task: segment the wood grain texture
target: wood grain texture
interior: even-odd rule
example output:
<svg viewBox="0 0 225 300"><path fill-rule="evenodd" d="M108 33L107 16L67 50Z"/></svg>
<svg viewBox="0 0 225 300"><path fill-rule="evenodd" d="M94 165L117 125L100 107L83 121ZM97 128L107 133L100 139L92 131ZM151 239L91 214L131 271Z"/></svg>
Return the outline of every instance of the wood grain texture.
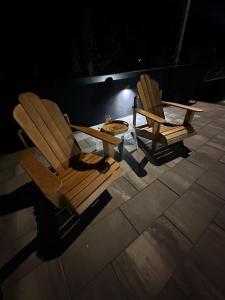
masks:
<svg viewBox="0 0 225 300"><path fill-rule="evenodd" d="M37 160L30 150L23 150L21 153L21 164L22 166L31 177L35 183L39 186L40 189L43 193L51 202L58 207L60 207L62 203L60 203L61 198L63 197L61 192L60 191L62 184L61 180L51 173L46 167L42 165L42 163Z"/></svg>
<svg viewBox="0 0 225 300"><path fill-rule="evenodd" d="M165 123L166 121L166 120L148 111L141 109L135 109L136 112L144 116L148 119L150 119L159 123Z"/></svg>
<svg viewBox="0 0 225 300"><path fill-rule="evenodd" d="M101 174L100 175L98 171L96 171L88 177L66 195L66 196L70 201L70 203L72 207L76 207L78 206L103 184L116 170L119 170L119 165L116 161L105 174Z"/></svg>
<svg viewBox="0 0 225 300"><path fill-rule="evenodd" d="M191 106L184 105L179 103L172 102L162 101L162 104L170 105L171 106L178 107L183 109L190 110L196 112L203 112L203 110L199 108Z"/></svg>
<svg viewBox="0 0 225 300"><path fill-rule="evenodd" d="M49 124L47 124L43 115L44 114L40 114L33 103L34 103L38 104L35 106L39 106L41 100L38 96L32 93L23 93L19 95L19 100L27 114L28 114L33 123L36 127L37 129L46 141L53 152L60 162L62 166L67 167L68 156L66 154L61 145L57 140L53 131L49 128Z"/></svg>
<svg viewBox="0 0 225 300"><path fill-rule="evenodd" d="M81 152L80 148L72 133L71 129L66 121L64 116L60 110L57 104L52 101L46 99L42 99L42 101L44 105L49 112L51 112L51 116L58 128L58 129L64 137L68 144L71 152L71 155L69 156L77 155Z"/></svg>
<svg viewBox="0 0 225 300"><path fill-rule="evenodd" d="M92 128L85 127L76 125L70 125L71 127L89 135L107 142L111 144L118 145L121 143L121 139L118 138L106 133L102 132L99 131Z"/></svg>
<svg viewBox="0 0 225 300"><path fill-rule="evenodd" d="M60 160L58 158L52 150L47 142L43 136L39 131L29 116L25 111L21 104L20 104L15 107L15 108L13 112L13 115L15 119L23 129L34 144L38 147L41 152L53 167L56 170L60 172L64 170L64 168L61 164Z"/></svg>

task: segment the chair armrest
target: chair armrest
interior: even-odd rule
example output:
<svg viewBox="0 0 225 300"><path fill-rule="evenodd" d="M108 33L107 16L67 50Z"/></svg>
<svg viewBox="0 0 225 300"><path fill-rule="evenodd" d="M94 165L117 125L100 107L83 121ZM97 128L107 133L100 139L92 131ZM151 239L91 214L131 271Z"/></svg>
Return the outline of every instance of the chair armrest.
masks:
<svg viewBox="0 0 225 300"><path fill-rule="evenodd" d="M142 109L137 109L136 107L135 111L140 114L148 118L149 119L150 119L159 123L165 123L166 121L166 120L156 115Z"/></svg>
<svg viewBox="0 0 225 300"><path fill-rule="evenodd" d="M190 110L196 112L203 112L203 110L199 108L194 107L186 105L185 105L178 103L163 101L162 100L162 104L170 105L176 107L180 107L178 108Z"/></svg>
<svg viewBox="0 0 225 300"><path fill-rule="evenodd" d="M34 155L30 150L23 150L20 155L20 163L25 170L30 176L43 193L43 194L57 206L59 206L57 200L60 193L60 189L62 185L61 181L56 176L52 174L50 170L43 165Z"/></svg>
<svg viewBox="0 0 225 300"><path fill-rule="evenodd" d="M119 145L122 141L122 140L116 137L106 133L96 130L92 128L75 125L71 125L70 123L70 127L76 129L80 131L96 138L114 145Z"/></svg>

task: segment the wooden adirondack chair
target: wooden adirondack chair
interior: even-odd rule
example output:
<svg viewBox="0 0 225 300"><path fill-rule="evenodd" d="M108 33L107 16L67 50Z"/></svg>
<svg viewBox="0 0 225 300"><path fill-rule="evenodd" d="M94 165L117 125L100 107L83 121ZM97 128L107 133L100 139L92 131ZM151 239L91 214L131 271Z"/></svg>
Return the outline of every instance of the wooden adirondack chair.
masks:
<svg viewBox="0 0 225 300"><path fill-rule="evenodd" d="M195 112L202 112L201 109L177 103L161 101L161 93L159 87L158 82L152 79L148 75L144 74L140 76L140 79L137 84L137 89L138 93L143 109L137 108L137 104L134 102L133 113L133 121L137 136L140 136L152 140L152 150L155 151L157 143L168 145L182 141L186 138L196 134L196 132L192 126L191 123ZM170 123L166 121L163 109L163 104L170 105L181 108L186 110L186 114L183 123L179 125ZM147 124L140 126L136 127L136 112L146 117Z"/></svg>
<svg viewBox="0 0 225 300"><path fill-rule="evenodd" d="M95 155L91 153L82 153L78 144L75 140L71 130L73 128L112 144L118 145L121 140L108 134L89 128L68 124L56 103L49 100L41 99L33 93L27 92L19 95L19 104L14 108L13 115L15 119L36 146L51 165L53 172L48 169L34 156L30 150L23 150L21 154L21 164L46 197L57 207L67 206L80 214L95 201L102 192L117 178L121 175L121 169L119 163L109 157L103 157Z"/></svg>

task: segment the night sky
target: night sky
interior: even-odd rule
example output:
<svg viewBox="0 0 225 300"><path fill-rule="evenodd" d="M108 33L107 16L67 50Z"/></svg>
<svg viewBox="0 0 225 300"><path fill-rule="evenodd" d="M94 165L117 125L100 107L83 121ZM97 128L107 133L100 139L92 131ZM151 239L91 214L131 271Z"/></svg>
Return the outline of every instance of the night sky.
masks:
<svg viewBox="0 0 225 300"><path fill-rule="evenodd" d="M36 17L32 14L17 15L13 24L6 23L1 25L0 79L15 78L63 78L105 74L130 71L148 68L172 66L175 60L177 46L179 39L182 21L184 16L186 0L159 0L157 1L149 1L149 7L142 5L127 8L109 7L91 7L76 11L66 19L57 15L40 14ZM209 63L210 73L223 74L225 68L223 39L225 32L225 1L213 0L192 0L180 61L183 64Z"/></svg>

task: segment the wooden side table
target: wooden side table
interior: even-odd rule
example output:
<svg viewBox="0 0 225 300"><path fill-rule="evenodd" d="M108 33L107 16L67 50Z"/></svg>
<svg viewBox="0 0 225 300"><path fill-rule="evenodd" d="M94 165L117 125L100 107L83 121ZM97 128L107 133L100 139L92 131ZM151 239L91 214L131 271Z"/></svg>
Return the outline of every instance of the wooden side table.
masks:
<svg viewBox="0 0 225 300"><path fill-rule="evenodd" d="M109 134L119 137L122 141L118 148L120 156L120 160L122 158L124 143L124 137L128 134L132 134L132 136L135 142L136 149L138 149L138 147L136 135L134 127L126 122L121 120L114 120L103 124L101 131L107 132ZM103 149L105 153L114 158L115 158L116 151L115 150L115 146L109 143L103 141Z"/></svg>

